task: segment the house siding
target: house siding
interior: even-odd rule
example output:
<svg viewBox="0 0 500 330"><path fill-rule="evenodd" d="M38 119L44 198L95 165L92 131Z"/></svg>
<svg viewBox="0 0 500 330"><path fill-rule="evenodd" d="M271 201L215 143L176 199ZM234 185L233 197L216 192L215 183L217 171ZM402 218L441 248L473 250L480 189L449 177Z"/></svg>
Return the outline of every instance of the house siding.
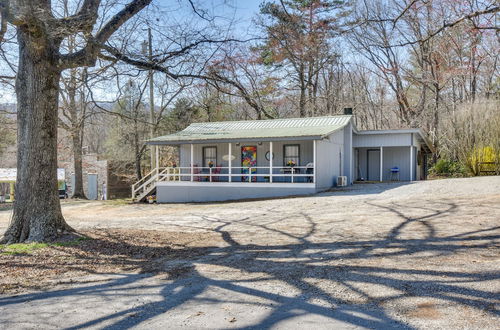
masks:
<svg viewBox="0 0 500 330"><path fill-rule="evenodd" d="M412 133L399 133L395 134L353 134L353 147L372 147L389 146L393 147L398 146L409 146L412 142Z"/></svg>
<svg viewBox="0 0 500 330"><path fill-rule="evenodd" d="M344 155L344 131L340 130L332 134L327 138L322 140L317 140L317 163L316 168L317 172L316 179L316 187L321 190L328 189L335 185L336 179L342 172Z"/></svg>
<svg viewBox="0 0 500 330"><path fill-rule="evenodd" d="M347 176L349 185L353 180L352 175L353 161L352 154L353 150L352 145L352 123L350 123L342 130L344 131L343 135L344 147L344 161L342 175Z"/></svg>

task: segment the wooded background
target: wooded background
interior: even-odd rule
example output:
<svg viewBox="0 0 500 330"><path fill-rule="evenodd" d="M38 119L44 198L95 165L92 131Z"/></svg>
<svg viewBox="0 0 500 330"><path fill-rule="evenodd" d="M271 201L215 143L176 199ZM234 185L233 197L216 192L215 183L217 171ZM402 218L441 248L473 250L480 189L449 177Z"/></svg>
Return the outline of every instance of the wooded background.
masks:
<svg viewBox="0 0 500 330"><path fill-rule="evenodd" d="M292 0L288 1L262 1L259 12L243 24L239 22L238 1L221 1L217 6L212 2L175 1L153 4L130 20L107 42L94 67L76 67L64 71L60 84L59 135L60 152L71 152L78 172L82 153L94 153L103 158L123 163L124 169L133 165L135 177L139 178L151 168L150 152L143 142L148 138L181 130L192 122L315 116L341 114L344 107L353 107L358 129L384 129L420 127L428 134L437 151L432 163L438 162L435 172L459 175L478 174L477 161L498 161L500 152L500 97L498 5L497 1L459 0L407 0L353 1ZM3 103L0 107L0 166L15 166L16 112L11 96L17 69L17 58L12 49L17 47L15 29L5 32L2 27L3 41L0 56ZM82 1L53 0L53 11L60 16L69 15ZM76 34L68 37L61 43L64 51L70 53L79 50L84 36ZM104 22L115 3L109 0L102 6L97 23ZM150 49L148 28L152 41Z"/></svg>

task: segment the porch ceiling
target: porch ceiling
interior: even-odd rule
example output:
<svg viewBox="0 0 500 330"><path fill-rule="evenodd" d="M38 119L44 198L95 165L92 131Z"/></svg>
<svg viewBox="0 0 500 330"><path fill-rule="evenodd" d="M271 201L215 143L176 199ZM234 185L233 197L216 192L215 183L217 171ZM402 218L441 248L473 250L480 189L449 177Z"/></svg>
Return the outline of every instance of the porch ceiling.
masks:
<svg viewBox="0 0 500 330"><path fill-rule="evenodd" d="M268 141L299 140L307 140L320 139L344 127L349 123L351 116L331 116L327 117L299 118L253 121L236 121L201 123L192 124L184 130L173 134L155 138L147 141L147 144L168 144L172 145L190 143L225 142Z"/></svg>

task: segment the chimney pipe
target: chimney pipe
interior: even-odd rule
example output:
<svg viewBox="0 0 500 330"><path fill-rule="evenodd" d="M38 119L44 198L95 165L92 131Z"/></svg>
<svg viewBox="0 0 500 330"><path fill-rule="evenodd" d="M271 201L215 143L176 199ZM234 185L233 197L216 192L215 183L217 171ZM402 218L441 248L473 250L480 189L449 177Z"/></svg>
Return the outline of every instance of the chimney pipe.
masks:
<svg viewBox="0 0 500 330"><path fill-rule="evenodd" d="M353 113L353 108L344 108L344 115L352 115Z"/></svg>

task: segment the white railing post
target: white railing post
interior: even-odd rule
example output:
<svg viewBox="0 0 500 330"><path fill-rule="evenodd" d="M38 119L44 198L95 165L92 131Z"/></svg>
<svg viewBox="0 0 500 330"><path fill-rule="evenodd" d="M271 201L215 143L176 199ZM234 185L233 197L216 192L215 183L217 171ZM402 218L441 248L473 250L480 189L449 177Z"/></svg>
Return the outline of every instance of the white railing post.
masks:
<svg viewBox="0 0 500 330"><path fill-rule="evenodd" d="M412 181L413 179L413 146L410 146L410 168L409 166L410 172L409 177L409 181Z"/></svg>
<svg viewBox="0 0 500 330"><path fill-rule="evenodd" d="M269 154L269 159L270 157L269 164L269 182L272 183L273 181L273 143L271 140L270 142L269 149L270 147Z"/></svg>
<svg viewBox="0 0 500 330"><path fill-rule="evenodd" d="M229 156L228 163L228 172L229 176L228 178L228 182L232 182L232 144L230 143L228 143L228 158Z"/></svg>
<svg viewBox="0 0 500 330"><path fill-rule="evenodd" d="M353 182L353 178L354 176L353 171L354 173L353 164L353 154L354 150L353 145L353 138L352 121L349 126L350 131L349 138L349 146L350 150L349 167L350 165L349 172L350 176L349 177L349 184L350 186Z"/></svg>
<svg viewBox="0 0 500 330"><path fill-rule="evenodd" d="M194 163L193 165L194 147L192 143L190 146L190 159L191 161L190 166L191 182L195 181L194 180Z"/></svg>
<svg viewBox="0 0 500 330"><path fill-rule="evenodd" d="M212 167L209 167L209 181L212 182Z"/></svg>
<svg viewBox="0 0 500 330"><path fill-rule="evenodd" d="M381 145L380 150L380 182L384 181L383 180L383 148Z"/></svg>
<svg viewBox="0 0 500 330"><path fill-rule="evenodd" d="M293 167L291 169L291 183L294 183L294 173L295 171Z"/></svg>
<svg viewBox="0 0 500 330"><path fill-rule="evenodd" d="M249 184L251 182L252 168L250 167L248 167L249 181L248 180Z"/></svg>
<svg viewBox="0 0 500 330"><path fill-rule="evenodd" d="M316 140L313 140L313 183L316 183L316 179L317 159L317 151Z"/></svg>

